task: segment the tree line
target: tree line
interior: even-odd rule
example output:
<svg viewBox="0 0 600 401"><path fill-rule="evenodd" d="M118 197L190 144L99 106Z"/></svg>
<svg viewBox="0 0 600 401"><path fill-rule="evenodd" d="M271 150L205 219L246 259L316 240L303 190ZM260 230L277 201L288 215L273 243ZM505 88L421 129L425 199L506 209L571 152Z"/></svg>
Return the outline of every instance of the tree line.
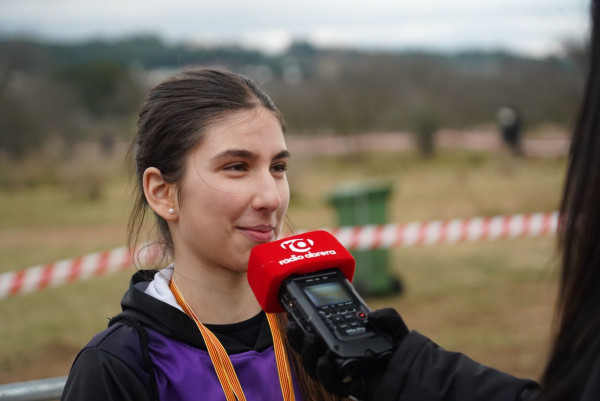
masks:
<svg viewBox="0 0 600 401"><path fill-rule="evenodd" d="M447 54L414 51L382 52L327 48L317 48L305 42L293 43L284 53L273 55L234 46L206 47L167 43L155 36L140 36L111 41L95 40L79 43L52 43L26 38L0 38L0 157L21 158L51 142L60 143L64 150L81 141L100 140L107 137L122 139L131 138L137 112L155 73L166 70L167 74L192 65L217 66L249 75L265 87L285 114L290 132L312 135L327 133L342 135L378 131L432 131L439 127L460 129L493 125L497 109L507 105L519 110L528 129L549 125L570 129L582 93L585 53L582 46L568 45L561 56L533 58L502 52L467 52Z"/></svg>

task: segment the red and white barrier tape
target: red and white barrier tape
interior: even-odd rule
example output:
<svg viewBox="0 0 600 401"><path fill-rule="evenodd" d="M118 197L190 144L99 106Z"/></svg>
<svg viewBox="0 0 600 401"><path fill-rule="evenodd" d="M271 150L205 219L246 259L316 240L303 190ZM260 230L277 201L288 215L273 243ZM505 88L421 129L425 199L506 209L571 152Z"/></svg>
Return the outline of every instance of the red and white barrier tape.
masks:
<svg viewBox="0 0 600 401"><path fill-rule="evenodd" d="M457 242L480 241L539 236L556 233L558 223L558 211L548 213L522 214L517 215L447 220L443 221L420 222L335 228L329 230L347 249L366 250L384 248L456 243Z"/></svg>
<svg viewBox="0 0 600 401"><path fill-rule="evenodd" d="M353 250L368 250L382 248L443 244L461 242L506 239L520 237L530 237L555 234L558 224L558 212L542 213L437 221L358 226L327 229L347 248ZM0 299L7 298L60 285L127 269L132 265L132 253L125 246L112 250L44 265L35 266L28 269L0 274ZM144 253L137 256L147 261L153 260L156 256L153 247L144 247Z"/></svg>
<svg viewBox="0 0 600 401"><path fill-rule="evenodd" d="M132 252L126 247L120 247L112 250L89 254L82 257L67 259L44 265L33 266L27 269L0 274L0 299L11 297L82 280L124 270L132 265ZM146 252L141 256L149 259L153 257L152 248L148 247Z"/></svg>

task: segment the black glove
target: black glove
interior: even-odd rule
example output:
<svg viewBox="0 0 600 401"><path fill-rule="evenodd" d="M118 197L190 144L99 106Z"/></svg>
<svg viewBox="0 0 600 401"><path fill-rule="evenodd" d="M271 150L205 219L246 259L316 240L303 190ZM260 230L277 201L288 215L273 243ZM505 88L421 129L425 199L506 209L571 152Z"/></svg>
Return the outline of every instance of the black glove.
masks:
<svg viewBox="0 0 600 401"><path fill-rule="evenodd" d="M368 400L372 399L388 363L362 375L358 376L347 382L340 376L336 365L327 354L325 346L322 340L311 333L305 335L303 331L295 321L290 320L286 329L288 339L293 349L300 354L305 369L310 376L321 383L325 389L331 393L342 396L352 395L360 400ZM393 352L397 349L400 343L408 333L408 329L400 315L393 308L385 308L369 313L368 318L371 325L377 329L390 335L393 341Z"/></svg>

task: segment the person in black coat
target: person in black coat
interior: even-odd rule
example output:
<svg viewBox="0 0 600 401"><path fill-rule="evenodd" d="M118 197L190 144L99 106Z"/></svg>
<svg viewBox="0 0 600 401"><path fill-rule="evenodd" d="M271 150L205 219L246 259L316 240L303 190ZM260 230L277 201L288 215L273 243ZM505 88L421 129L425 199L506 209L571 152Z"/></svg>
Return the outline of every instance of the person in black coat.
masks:
<svg viewBox="0 0 600 401"><path fill-rule="evenodd" d="M554 342L539 385L533 381L519 379L480 364L461 354L444 350L417 332L410 332L396 311L390 308L373 312L369 317L372 324L393 336L397 350L384 368L371 372L348 383L343 383L323 353L319 341L311 335L305 336L293 322L288 324L288 335L293 347L301 356L308 372L333 393L349 395L362 400L392 401L401 400L433 401L438 400L485 401L533 400L538 401L585 401L600 400L600 260L600 10L600 0L591 0L591 36L589 52L590 61L586 88L578 119L573 134L565 183L561 204L558 234L562 260L556 315Z"/></svg>

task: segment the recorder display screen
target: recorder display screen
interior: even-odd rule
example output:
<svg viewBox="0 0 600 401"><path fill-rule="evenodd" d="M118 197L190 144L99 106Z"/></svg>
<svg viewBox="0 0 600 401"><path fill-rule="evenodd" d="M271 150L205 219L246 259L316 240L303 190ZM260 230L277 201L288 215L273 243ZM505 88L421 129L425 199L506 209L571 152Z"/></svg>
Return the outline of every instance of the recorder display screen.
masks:
<svg viewBox="0 0 600 401"><path fill-rule="evenodd" d="M309 286L304 288L312 302L318 307L345 302L352 301L353 299L344 287L339 283L332 282L330 283L320 284Z"/></svg>

